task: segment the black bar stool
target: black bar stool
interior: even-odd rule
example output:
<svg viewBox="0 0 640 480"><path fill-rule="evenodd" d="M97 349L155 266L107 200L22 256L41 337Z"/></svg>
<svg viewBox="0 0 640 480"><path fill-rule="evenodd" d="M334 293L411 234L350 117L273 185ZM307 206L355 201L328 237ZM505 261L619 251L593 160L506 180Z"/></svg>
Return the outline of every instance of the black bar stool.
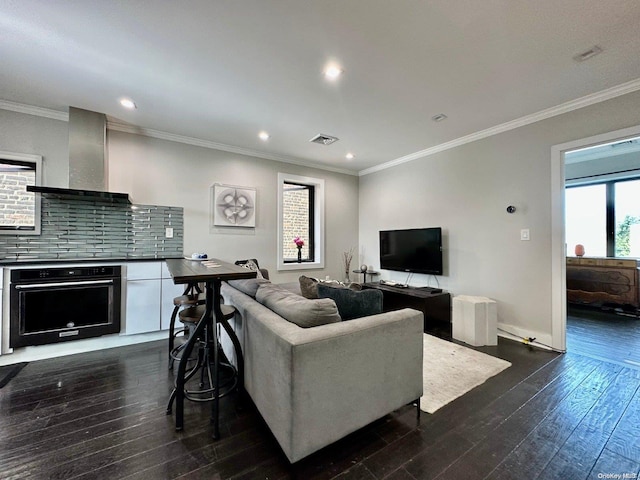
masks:
<svg viewBox="0 0 640 480"><path fill-rule="evenodd" d="M207 327L204 331L203 337L197 340L197 357L193 359L198 362L185 373L185 384L184 397L194 402L205 402L214 400L216 397L220 398L232 392L238 384L240 378L237 369L228 361L219 361L220 370L224 372L221 376L222 381L219 382L219 392L215 392L211 362L214 358L214 348L218 348L218 355L224 356L219 345L214 345L213 336ZM205 313L206 305L198 305L178 311L178 319L192 332ZM222 317L221 321L228 324L228 320L234 317L236 310L233 306L221 304ZM200 370L200 381L197 389L186 387L187 382ZM176 387L174 386L167 408L167 414L172 413L172 407L176 394ZM183 344L173 348L171 360L178 360Z"/></svg>
<svg viewBox="0 0 640 480"><path fill-rule="evenodd" d="M189 337L189 328L190 324L183 322L183 327L176 330L175 324L178 313L181 308L187 308L205 304L205 295L198 284L193 284L188 284L183 295L173 298L174 307L170 321L169 334L169 369L172 370L175 361L180 359L180 352L184 347ZM181 332L185 335L178 336Z"/></svg>

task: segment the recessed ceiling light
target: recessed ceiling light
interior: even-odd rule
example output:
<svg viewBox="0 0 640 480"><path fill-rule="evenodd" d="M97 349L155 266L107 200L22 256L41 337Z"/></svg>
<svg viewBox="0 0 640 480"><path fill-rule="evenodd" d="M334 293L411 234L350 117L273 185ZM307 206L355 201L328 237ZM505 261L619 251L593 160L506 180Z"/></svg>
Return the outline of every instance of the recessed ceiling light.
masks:
<svg viewBox="0 0 640 480"><path fill-rule="evenodd" d="M355 156L354 154L349 152L350 153L347 153L345 157L347 158L345 159L351 160L356 157Z"/></svg>
<svg viewBox="0 0 640 480"><path fill-rule="evenodd" d="M338 66L334 64L332 64L327 66L324 72L325 77L329 80L334 80L338 78L343 72L343 70Z"/></svg>
<svg viewBox="0 0 640 480"><path fill-rule="evenodd" d="M270 137L270 136L267 132L263 131L261 131L258 135L261 140L263 141L267 141Z"/></svg>
<svg viewBox="0 0 640 480"><path fill-rule="evenodd" d="M447 119L448 118L446 114L440 113L441 114L434 115L431 119L435 122L440 122Z"/></svg>
<svg viewBox="0 0 640 480"><path fill-rule="evenodd" d="M124 98L120 99L120 104L125 108L132 110L137 108L137 107L133 100L132 100L128 98Z"/></svg>

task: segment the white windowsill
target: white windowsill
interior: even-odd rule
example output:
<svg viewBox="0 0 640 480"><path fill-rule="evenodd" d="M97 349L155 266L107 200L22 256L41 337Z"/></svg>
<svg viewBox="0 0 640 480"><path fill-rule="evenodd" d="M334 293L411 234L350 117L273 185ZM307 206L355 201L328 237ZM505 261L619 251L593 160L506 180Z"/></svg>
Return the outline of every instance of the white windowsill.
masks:
<svg viewBox="0 0 640 480"><path fill-rule="evenodd" d="M277 269L278 270L305 270L320 269L324 268L324 262L303 262L301 263L279 263Z"/></svg>

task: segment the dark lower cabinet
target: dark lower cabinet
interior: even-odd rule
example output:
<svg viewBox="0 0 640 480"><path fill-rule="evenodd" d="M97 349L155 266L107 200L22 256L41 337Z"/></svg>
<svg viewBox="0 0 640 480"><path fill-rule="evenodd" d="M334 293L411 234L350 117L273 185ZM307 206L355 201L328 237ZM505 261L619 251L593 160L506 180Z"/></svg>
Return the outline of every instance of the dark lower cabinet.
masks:
<svg viewBox="0 0 640 480"><path fill-rule="evenodd" d="M383 291L383 309L385 312L407 308L412 308L421 311L424 316L424 332L447 339L451 339L451 295L447 292L433 293L427 289L415 288L401 288L375 283L364 283L363 288L374 288Z"/></svg>

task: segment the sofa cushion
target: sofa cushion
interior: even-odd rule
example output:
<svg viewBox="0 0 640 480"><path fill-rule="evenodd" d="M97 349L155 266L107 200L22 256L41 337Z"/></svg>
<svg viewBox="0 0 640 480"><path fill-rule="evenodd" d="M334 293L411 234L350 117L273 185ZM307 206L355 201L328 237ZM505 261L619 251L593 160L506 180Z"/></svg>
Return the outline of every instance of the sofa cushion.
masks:
<svg viewBox="0 0 640 480"><path fill-rule="evenodd" d="M301 327L306 328L332 323L340 322L341 319L335 302L331 298L313 300L305 298L301 296L272 284L263 284L258 289L256 296L256 300L285 319Z"/></svg>
<svg viewBox="0 0 640 480"><path fill-rule="evenodd" d="M358 283L355 282L347 284L333 280L331 281L324 281L302 275L299 279L300 290L303 297L310 299L319 299L317 287L319 283L330 286L334 288L348 288L352 290L361 290L362 286Z"/></svg>
<svg viewBox="0 0 640 480"><path fill-rule="evenodd" d="M382 313L382 305L383 295L380 290L372 289L368 289L357 291L347 288L336 288L320 283L317 287L319 299L329 298L335 301L339 313L343 320L347 320Z"/></svg>
<svg viewBox="0 0 640 480"><path fill-rule="evenodd" d="M302 274L299 278L299 283L300 289L302 296L308 299L318 299L317 288L318 280L314 278L308 277Z"/></svg>
<svg viewBox="0 0 640 480"><path fill-rule="evenodd" d="M249 278L251 279L236 280L232 280L228 281L228 284L255 299L258 288L262 285L271 283L268 279L261 278Z"/></svg>
<svg viewBox="0 0 640 480"><path fill-rule="evenodd" d="M257 263L257 260L253 259L247 260L239 260L234 263L239 266L256 272L256 278L260 278L260 279L264 278L268 278L268 274L265 276L262 268L261 270Z"/></svg>

